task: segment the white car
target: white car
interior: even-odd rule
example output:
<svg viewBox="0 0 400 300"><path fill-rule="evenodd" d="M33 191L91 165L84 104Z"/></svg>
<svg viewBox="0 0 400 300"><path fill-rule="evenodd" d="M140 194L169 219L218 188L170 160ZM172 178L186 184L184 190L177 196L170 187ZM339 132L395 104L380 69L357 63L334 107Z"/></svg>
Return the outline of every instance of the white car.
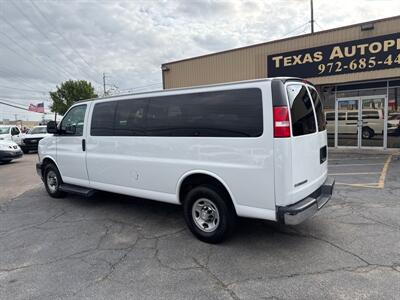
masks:
<svg viewBox="0 0 400 300"><path fill-rule="evenodd" d="M22 134L20 130L17 126L13 125L0 125L0 140L4 140L13 141L18 144L20 141L21 140Z"/></svg>
<svg viewBox="0 0 400 300"><path fill-rule="evenodd" d="M382 109L362 109L362 139L370 139L376 135L383 135L384 127L384 118ZM358 110L350 111L338 110L338 133L343 134L357 134L358 130L358 126L359 114ZM327 123L327 129L331 134L335 132L335 114L334 110L329 112L325 112Z"/></svg>
<svg viewBox="0 0 400 300"><path fill-rule="evenodd" d="M391 135L400 135L400 114L394 114L388 117L388 134Z"/></svg>
<svg viewBox="0 0 400 300"><path fill-rule="evenodd" d="M213 243L221 242L235 227L237 216L277 221L286 224L297 224L312 216L328 202L333 191L334 179L328 176L327 159L327 132L321 100L315 88L304 80L292 78L266 79L111 97L78 102L71 107L57 128L54 121L48 123L48 131L54 135L41 140L39 144L37 170L50 197L62 197L67 192L90 196L96 189L182 205L186 222L192 233L202 241Z"/></svg>
<svg viewBox="0 0 400 300"><path fill-rule="evenodd" d="M17 159L23 156L22 150L20 148L16 143L9 140L0 140L0 162L5 163L7 163L15 159Z"/></svg>
<svg viewBox="0 0 400 300"><path fill-rule="evenodd" d="M24 153L28 153L30 151L37 151L39 141L45 137L50 135L52 134L47 133L47 126L37 126L32 128L29 132L23 135L22 136L20 140L19 144L21 148Z"/></svg>

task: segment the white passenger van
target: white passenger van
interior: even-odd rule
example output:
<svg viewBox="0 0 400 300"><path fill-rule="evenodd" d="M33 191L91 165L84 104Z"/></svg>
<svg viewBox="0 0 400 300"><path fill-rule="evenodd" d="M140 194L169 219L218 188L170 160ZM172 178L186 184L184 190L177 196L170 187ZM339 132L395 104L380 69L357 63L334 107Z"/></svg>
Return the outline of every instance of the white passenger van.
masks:
<svg viewBox="0 0 400 300"><path fill-rule="evenodd" d="M363 107L361 116L359 116L358 110L352 111L346 111L338 110L338 133L343 134L357 134L358 128L358 120L362 120L362 139L369 139L373 138L376 134L383 135L384 127L384 113L382 109L364 109ZM335 132L335 111L326 111L325 115L327 123L327 131L331 133Z"/></svg>
<svg viewBox="0 0 400 300"><path fill-rule="evenodd" d="M315 88L308 82L293 78L279 78L248 81L103 98L78 102L70 108L57 128L54 122L48 123L48 132L55 134L41 140L39 144L39 161L37 169L51 197L60 197L69 192L89 196L95 189L182 205L186 222L193 234L203 241L214 243L220 242L234 229L237 216L277 221L287 224L297 224L316 213L331 197L334 181L327 176L327 139L324 114L321 101Z"/></svg>

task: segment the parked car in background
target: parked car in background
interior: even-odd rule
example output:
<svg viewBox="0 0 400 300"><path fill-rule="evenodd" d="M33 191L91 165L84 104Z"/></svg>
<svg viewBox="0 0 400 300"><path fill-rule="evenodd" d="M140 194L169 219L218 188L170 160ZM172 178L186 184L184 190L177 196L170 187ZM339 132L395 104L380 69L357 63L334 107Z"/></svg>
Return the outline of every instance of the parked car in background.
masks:
<svg viewBox="0 0 400 300"><path fill-rule="evenodd" d="M334 179L328 176L327 138L321 98L310 82L294 78L278 78L257 80L105 98L78 102L69 109L57 128L54 122L48 122L48 132L55 134L41 140L39 145L37 169L50 196L58 198L67 192L88 196L96 189L182 205L185 219L191 232L201 240L212 243L220 242L234 229L237 216L270 220L292 225L300 223L313 215L327 203L332 194Z"/></svg>
<svg viewBox="0 0 400 300"><path fill-rule="evenodd" d="M12 141L18 144L20 142L22 135L21 131L17 126L13 125L0 125L0 140L5 140Z"/></svg>
<svg viewBox="0 0 400 300"><path fill-rule="evenodd" d="M35 127L34 127L25 134L24 134L20 140L19 144L21 148L24 153L28 153L30 151L37 151L39 141L50 134L47 133L47 126L37 126Z"/></svg>
<svg viewBox="0 0 400 300"><path fill-rule="evenodd" d="M383 135L384 125L384 117L382 109L363 109L362 112L362 138L367 139L371 139L374 135L379 134ZM338 132L341 134L357 134L358 127L357 122L359 118L358 114L358 110L350 111L342 111L338 110ZM335 131L335 111L326 111L325 115L327 123L327 129L329 133L333 134Z"/></svg>
<svg viewBox="0 0 400 300"><path fill-rule="evenodd" d="M388 117L388 134L391 135L400 135L400 114L394 114Z"/></svg>
<svg viewBox="0 0 400 300"><path fill-rule="evenodd" d="M14 142L10 140L0 140L0 162L4 163L8 163L13 160L22 157L23 155L22 151L18 145Z"/></svg>

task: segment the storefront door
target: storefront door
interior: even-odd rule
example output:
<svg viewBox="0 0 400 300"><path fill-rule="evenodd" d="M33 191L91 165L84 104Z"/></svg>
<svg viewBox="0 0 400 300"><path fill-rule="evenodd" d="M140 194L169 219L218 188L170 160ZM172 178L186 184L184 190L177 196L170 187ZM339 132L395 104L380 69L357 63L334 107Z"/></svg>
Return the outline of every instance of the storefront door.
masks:
<svg viewBox="0 0 400 300"><path fill-rule="evenodd" d="M364 97L359 97L343 98L337 99L335 111L335 145L339 147L354 147L358 148L363 147L378 147L382 148L384 146L385 120L385 104L386 96L368 96Z"/></svg>

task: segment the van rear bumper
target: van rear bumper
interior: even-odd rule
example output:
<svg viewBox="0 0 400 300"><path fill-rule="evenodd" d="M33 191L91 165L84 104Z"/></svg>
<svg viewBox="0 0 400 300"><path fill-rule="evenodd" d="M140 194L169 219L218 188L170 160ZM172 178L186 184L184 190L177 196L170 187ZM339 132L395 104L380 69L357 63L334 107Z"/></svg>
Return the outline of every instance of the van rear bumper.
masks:
<svg viewBox="0 0 400 300"><path fill-rule="evenodd" d="M315 191L311 194L305 198L294 204L287 206L277 206L277 220L283 224L294 225L298 224L304 221L312 216L326 204L330 199L333 192L335 181L333 177L328 177L322 185Z"/></svg>

